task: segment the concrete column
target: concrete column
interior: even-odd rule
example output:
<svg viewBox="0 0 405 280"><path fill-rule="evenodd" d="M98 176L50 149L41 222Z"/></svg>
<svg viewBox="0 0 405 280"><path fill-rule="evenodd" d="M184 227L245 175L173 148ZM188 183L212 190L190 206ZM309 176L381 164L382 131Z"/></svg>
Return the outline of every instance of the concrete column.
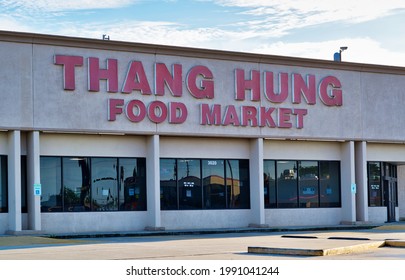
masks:
<svg viewBox="0 0 405 280"><path fill-rule="evenodd" d="M147 143L147 157L146 161L147 175L147 206L149 217L149 225L144 229L149 230L165 230L161 225L160 202L160 162L159 135L148 136Z"/></svg>
<svg viewBox="0 0 405 280"><path fill-rule="evenodd" d="M22 229L21 206L21 135L20 131L10 131L8 135L8 205L9 227L8 231L13 232L20 232Z"/></svg>
<svg viewBox="0 0 405 280"><path fill-rule="evenodd" d="M398 175L398 180L397 184L398 192L398 206L399 216L399 220L401 221L405 221L405 167L404 165L400 165L397 167Z"/></svg>
<svg viewBox="0 0 405 280"><path fill-rule="evenodd" d="M266 227L265 221L264 200L264 195L263 158L263 141L262 137L257 139L251 139L250 154L250 194L251 208L252 218L250 226L255 227Z"/></svg>
<svg viewBox="0 0 405 280"><path fill-rule="evenodd" d="M28 230L41 231L41 218L40 199L40 195L35 195L34 190L34 185L40 184L40 139L38 131L28 132L27 143L27 191L28 213Z"/></svg>
<svg viewBox="0 0 405 280"><path fill-rule="evenodd" d="M356 191L353 187L355 186L355 164L354 157L355 159L354 150L354 141L350 141L342 144L342 153L341 172L342 180L341 184L342 204L342 224L354 224L356 221L356 202L355 204Z"/></svg>
<svg viewBox="0 0 405 280"><path fill-rule="evenodd" d="M355 177L357 189L356 198L356 217L357 221L368 222L369 218L368 217L368 196L367 173L367 145L365 141L360 142L355 142L355 171L356 175Z"/></svg>

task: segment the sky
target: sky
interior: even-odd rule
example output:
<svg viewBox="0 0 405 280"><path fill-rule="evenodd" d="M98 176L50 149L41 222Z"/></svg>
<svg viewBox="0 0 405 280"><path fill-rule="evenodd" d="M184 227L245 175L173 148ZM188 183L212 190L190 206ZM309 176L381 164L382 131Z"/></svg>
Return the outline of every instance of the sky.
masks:
<svg viewBox="0 0 405 280"><path fill-rule="evenodd" d="M111 40L181 46L264 54L332 60L334 55L343 45L349 48L342 53L342 61L405 67L405 0L225 0L0 0L0 30L15 31L101 39L105 33Z"/></svg>

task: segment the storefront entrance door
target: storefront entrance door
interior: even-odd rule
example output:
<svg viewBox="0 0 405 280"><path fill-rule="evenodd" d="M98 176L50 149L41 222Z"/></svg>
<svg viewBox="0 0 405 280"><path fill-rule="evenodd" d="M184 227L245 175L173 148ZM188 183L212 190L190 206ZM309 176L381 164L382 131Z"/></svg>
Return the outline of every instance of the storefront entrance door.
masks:
<svg viewBox="0 0 405 280"><path fill-rule="evenodd" d="M385 185L386 204L387 208L387 222L395 222L396 220L395 212L396 198L396 181L392 180L386 180L384 185Z"/></svg>
<svg viewBox="0 0 405 280"><path fill-rule="evenodd" d="M395 222L396 220L395 209L397 202L397 185L396 170L396 166L391 164L385 163L384 164L384 198L385 202L384 204L387 208L387 222Z"/></svg>

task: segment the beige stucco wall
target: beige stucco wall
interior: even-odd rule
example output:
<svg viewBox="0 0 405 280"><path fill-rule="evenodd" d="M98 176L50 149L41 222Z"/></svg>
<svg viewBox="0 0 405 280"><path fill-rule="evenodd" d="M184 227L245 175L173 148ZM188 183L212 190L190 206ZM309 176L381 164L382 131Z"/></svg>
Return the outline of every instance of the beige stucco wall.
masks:
<svg viewBox="0 0 405 280"><path fill-rule="evenodd" d="M101 44L100 40L92 40L35 35L39 37L18 34L14 37L8 33L0 32L0 58L2 62L0 77L7 82L2 85L2 101L0 105L0 129L26 129L84 132L99 132L137 134L153 134L187 136L263 137L268 138L349 140L402 141L405 137L405 131L397 120L405 118L405 112L401 106L404 102L405 72L404 68L349 64L337 64L333 62L281 57L214 51L114 42L110 44ZM291 116L292 128L278 128L229 125L201 125L200 104L220 105L222 122L228 105L234 106L239 117L243 106L272 108L307 109L303 128L294 128L295 117ZM181 102L186 106L188 113L186 121L181 124L171 124L166 120L158 124L153 123L146 117L143 121L136 123L130 122L124 113L118 115L116 121L108 121L107 103L110 98L124 99L126 103L131 100L139 99L147 106L154 101L160 101L167 105L171 102ZM121 93L131 61L141 61L153 93L154 91L155 63L164 63L170 71L174 63L182 66L182 97L174 97L167 88L164 96L144 95L137 91L130 93ZM87 87L88 81L88 57L95 57L99 59L100 69L106 69L106 59L117 59L119 93L107 93L107 81L100 80L100 92L90 92ZM197 99L190 94L186 81L190 69L200 65L206 67L213 73L214 95L212 99ZM242 101L235 100L235 69L244 69L245 79L250 80L250 71L258 71L260 75L260 101L250 101L250 91L246 91L246 100ZM303 96L300 104L292 104L292 79L293 74L299 74L304 80L309 75L314 76L317 94L315 104L308 105ZM287 73L289 92L287 100L280 104L269 102L264 95L265 81L264 76L266 72L274 72L275 91L278 92L278 73ZM323 104L319 95L319 87L321 80L329 75L335 77L340 81L343 94L343 105L329 107ZM75 67L75 90L63 90L63 66L54 64L54 55L79 56L83 58L83 65ZM272 117L277 121L275 112Z"/></svg>

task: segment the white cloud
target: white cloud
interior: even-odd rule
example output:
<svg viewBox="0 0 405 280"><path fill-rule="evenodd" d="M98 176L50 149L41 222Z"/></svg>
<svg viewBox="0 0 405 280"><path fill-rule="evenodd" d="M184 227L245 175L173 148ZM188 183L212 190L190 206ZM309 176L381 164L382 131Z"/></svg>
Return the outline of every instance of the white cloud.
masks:
<svg viewBox="0 0 405 280"><path fill-rule="evenodd" d="M294 43L282 41L281 36L299 28L334 21L359 21L373 18L393 12L395 8L405 8L405 0L398 1L388 0L371 4L363 0L342 0L338 1L324 0L293 1L279 0L200 0L214 2L219 5L230 7L239 7L238 11L249 16L249 21L230 26L190 28L186 23L182 24L174 22L162 21L138 21L127 19L105 22L62 22L55 15L59 13L68 12L72 4L77 4L74 9L87 9L102 8L128 5L141 0L75 0L65 1L43 0L32 1L28 0L2 0L0 7L0 29L92 38L101 39L103 34L108 34L111 40L136 42L239 51L332 60L334 52L338 51L340 46L346 45L350 48L343 53L343 61L405 66L405 54L387 50L378 42L369 38L350 38L349 34L343 39L325 41L321 38L313 42L304 42ZM10 15L3 11L14 11ZM178 0L163 0L168 2ZM262 42L273 42L268 44Z"/></svg>
<svg viewBox="0 0 405 280"><path fill-rule="evenodd" d="M94 24L79 25L74 23L64 24L59 27L58 32L71 36L94 38L101 38L102 34L109 34L110 40L123 41L127 41L158 44L201 47L209 47L207 42L215 42L229 36L226 32L220 29L210 28L203 28L189 29L182 25L174 23L168 22L134 21L121 21L113 23L103 24L92 23Z"/></svg>
<svg viewBox="0 0 405 280"><path fill-rule="evenodd" d="M206 28L188 29L184 26L168 22L120 22L110 25L90 25L82 26L70 24L61 29L63 34L67 34L71 36L81 36L101 39L102 34L108 34L112 40L150 43L155 44L173 45L191 47L228 50L286 56L310 58L328 60L333 60L333 54L338 51L341 46L348 46L348 50L342 53L343 61L375 64L405 66L405 53L395 52L384 49L379 42L369 38L347 38L325 41L291 43L280 41L268 44L258 44L256 40L249 39L250 31L245 33L212 28Z"/></svg>
<svg viewBox="0 0 405 280"><path fill-rule="evenodd" d="M67 0L63 1L55 0L2 0L1 5L8 8L13 9L19 9L29 11L29 10L44 11L58 11L75 10L90 9L113 8L122 7L134 3L139 2L139 0Z"/></svg>
<svg viewBox="0 0 405 280"><path fill-rule="evenodd" d="M325 23L342 21L352 23L365 22L386 16L405 8L405 1L398 0L372 1L368 0L304 0L306 1L299 0L211 0L219 5L229 7L237 7L245 9L241 13L251 16L252 20L246 23L250 29L261 30L263 34L273 35L277 34L282 35L286 34L289 30Z"/></svg>
<svg viewBox="0 0 405 280"><path fill-rule="evenodd" d="M6 30L11 30L15 31L28 32L30 31L29 26L27 26L18 21L14 20L14 19L7 16L2 15L1 17L0 15L0 25L1 29Z"/></svg>
<svg viewBox="0 0 405 280"><path fill-rule="evenodd" d="M397 66L405 66L405 53L395 52L384 49L379 42L376 41L369 38L343 38L345 39L317 42L285 43L280 41L272 44L261 45L251 51L255 52L275 55L302 57L327 60L333 60L333 54L338 51L341 46L348 46L348 49L342 53L342 61L350 62L374 64Z"/></svg>

